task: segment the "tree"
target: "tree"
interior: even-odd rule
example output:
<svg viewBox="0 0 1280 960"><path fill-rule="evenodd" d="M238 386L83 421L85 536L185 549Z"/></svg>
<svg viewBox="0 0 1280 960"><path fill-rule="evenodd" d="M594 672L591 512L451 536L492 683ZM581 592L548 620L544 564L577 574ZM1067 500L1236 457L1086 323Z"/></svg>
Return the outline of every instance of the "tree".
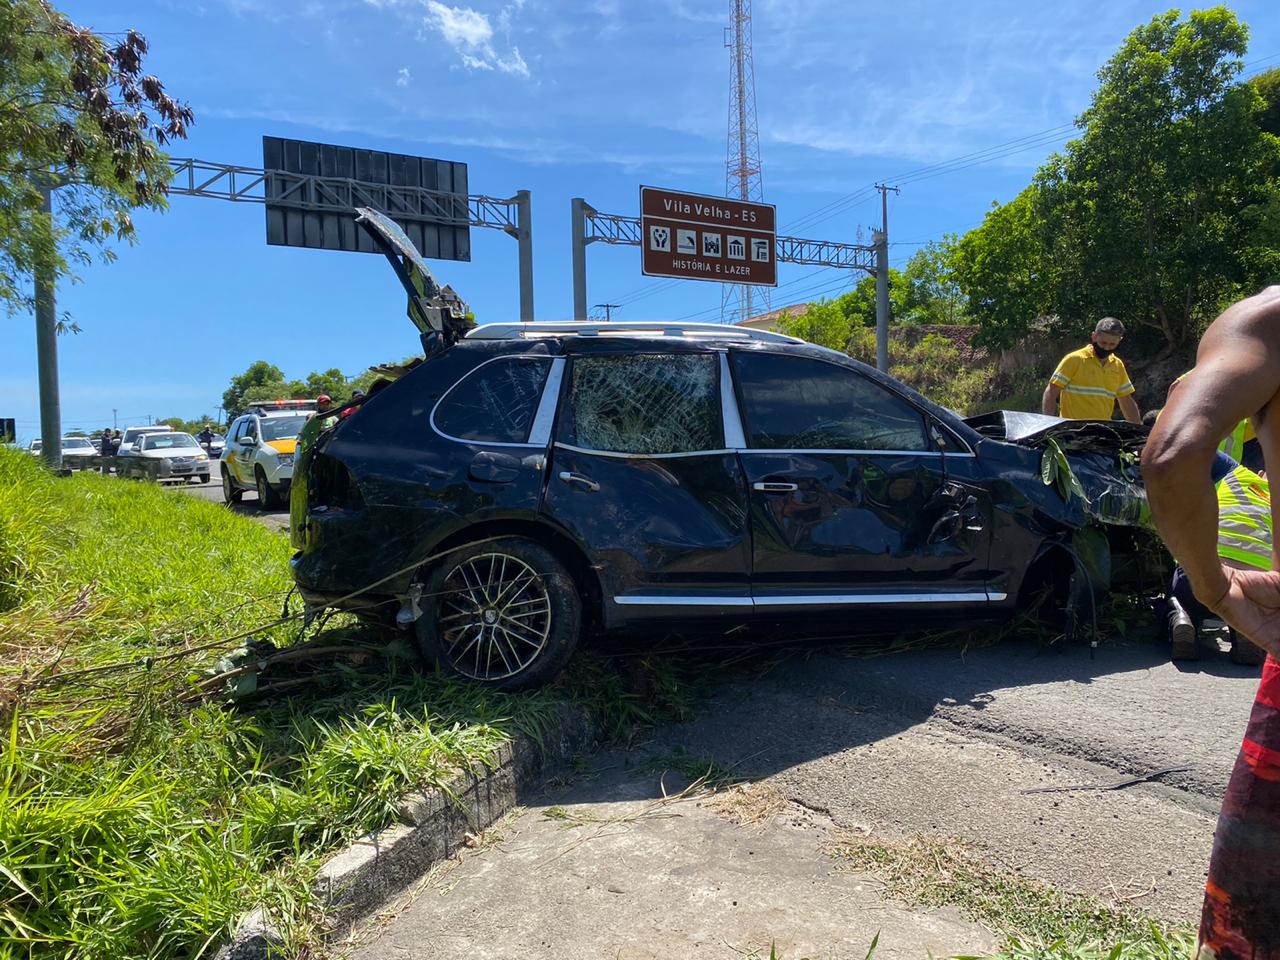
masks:
<svg viewBox="0 0 1280 960"><path fill-rule="evenodd" d="M1049 308L1051 281L1043 234L1043 225L1038 188L1033 184L1006 205L996 204L986 216L982 225L968 232L955 246L952 265L956 282L967 299L969 312L980 328L976 342L989 347L1008 347L1016 343Z"/></svg>
<svg viewBox="0 0 1280 960"><path fill-rule="evenodd" d="M846 353L848 341L856 328L867 326L874 327L876 319L876 279L871 276L864 276L853 289L834 299L823 299L809 304L803 313L780 320L779 331ZM899 321L907 317L910 288L902 273L890 267L889 276L890 310L892 320Z"/></svg>
<svg viewBox="0 0 1280 960"><path fill-rule="evenodd" d="M1262 100L1262 105L1257 115L1257 121L1260 128L1270 134L1280 136L1280 68L1273 68L1254 76L1249 83Z"/></svg>
<svg viewBox="0 0 1280 960"><path fill-rule="evenodd" d="M246 401L251 400L273 399L285 395L286 386L283 372L273 364L260 360L251 364L242 375L232 376L230 385L223 395L223 406L229 421L244 412ZM263 387L276 391L270 396L247 396L252 390L261 395Z"/></svg>
<svg viewBox="0 0 1280 960"><path fill-rule="evenodd" d="M75 25L44 0L8 0L0 6L0 298L9 313L33 307L32 278L38 270L56 278L69 272L71 264L88 264L96 253L104 260L112 259L111 241L133 241L135 233L130 211L137 207L163 209L170 172L162 146L174 138L184 138L193 120L191 109L168 96L159 80L142 72L148 42L133 29L111 39ZM56 222L42 212L41 182L58 186Z"/></svg>
<svg viewBox="0 0 1280 960"><path fill-rule="evenodd" d="M1249 33L1229 9L1218 7L1191 13L1184 19L1173 10L1134 30L1102 69L1090 106L1076 122L1082 134L1040 168L1030 187L1014 201L991 211L983 225L964 237L957 248L956 275L988 345L1010 345L1034 322L1043 321L1056 331L1088 329L1100 315L1116 315L1134 331L1146 330L1160 345L1157 360L1186 344L1227 301L1280 266L1280 257L1270 244L1280 226L1275 177L1280 165L1280 140L1261 129L1263 99L1255 85L1238 81Z"/></svg>
<svg viewBox="0 0 1280 960"><path fill-rule="evenodd" d="M906 287L905 317L897 318L909 322L936 324L962 324L968 321L968 299L957 280L955 272L956 248L959 242L956 234L946 234L940 241L932 241L917 249L908 262L902 276Z"/></svg>
<svg viewBox="0 0 1280 960"><path fill-rule="evenodd" d="M1100 70L1100 86L1079 122L1085 133L1037 175L1049 202L1054 255L1061 281L1053 295L1060 314L1086 321L1107 312L1160 333L1166 355L1187 341L1244 278L1238 254L1248 237L1240 207L1260 200L1261 172L1276 161L1276 140L1260 132L1255 117L1262 103L1254 87L1237 82L1249 32L1230 10L1219 7L1190 13L1184 21L1172 10L1131 33L1115 56Z"/></svg>
<svg viewBox="0 0 1280 960"><path fill-rule="evenodd" d="M322 373L314 372L308 374L305 383L306 396L317 397L323 394L328 395L336 400L340 397L345 398L349 395L348 390L347 379L338 368L330 368Z"/></svg>

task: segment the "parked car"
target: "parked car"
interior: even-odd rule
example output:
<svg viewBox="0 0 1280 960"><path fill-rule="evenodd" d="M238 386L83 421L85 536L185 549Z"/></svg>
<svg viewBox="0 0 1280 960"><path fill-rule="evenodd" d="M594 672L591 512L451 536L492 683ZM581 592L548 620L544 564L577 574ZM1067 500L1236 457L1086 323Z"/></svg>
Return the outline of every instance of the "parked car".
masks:
<svg viewBox="0 0 1280 960"><path fill-rule="evenodd" d="M769 332L702 324L496 324L469 330L458 318L419 310L426 361L368 397L359 410L306 441L296 467L290 517L295 582L310 609L336 607L412 631L423 654L448 673L509 690L542 684L558 674L586 631L658 624L725 628L750 621L811 625L825 618L850 634L1004 620L1044 599L1087 619L1110 584L1144 557L1146 502L1134 458L1147 432L1136 425L1003 413L965 419L848 356ZM430 303L435 280L391 225L382 234L419 309Z"/></svg>
<svg viewBox="0 0 1280 960"><path fill-rule="evenodd" d="M65 469L82 470L90 467L94 458L98 455L98 450L94 443L84 437L63 437L61 441L63 466Z"/></svg>
<svg viewBox="0 0 1280 960"><path fill-rule="evenodd" d="M42 452L43 445L41 439L34 439L29 444L27 448L28 453L33 456L39 456Z"/></svg>
<svg viewBox="0 0 1280 960"><path fill-rule="evenodd" d="M139 436L130 452L119 460L121 476L162 482L171 481L186 482L194 478L205 484L210 481L210 468L208 456L200 448L194 437L184 432L169 431L160 433L150 433Z"/></svg>
<svg viewBox="0 0 1280 960"><path fill-rule="evenodd" d="M287 495L292 475L297 437L315 409L315 401L280 401L255 406L234 421L229 428L219 467L225 502L230 503L239 502L245 490L256 490L261 509L279 509Z"/></svg>

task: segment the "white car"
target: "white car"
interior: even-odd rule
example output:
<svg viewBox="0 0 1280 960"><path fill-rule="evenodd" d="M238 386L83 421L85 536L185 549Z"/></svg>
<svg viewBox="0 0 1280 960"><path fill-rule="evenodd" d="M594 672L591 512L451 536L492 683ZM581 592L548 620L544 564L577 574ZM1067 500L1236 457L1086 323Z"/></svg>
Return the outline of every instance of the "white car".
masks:
<svg viewBox="0 0 1280 960"><path fill-rule="evenodd" d="M170 426L135 426L126 428L122 437L119 448L116 452L117 456L125 454L133 449L139 438L148 434L173 432Z"/></svg>
<svg viewBox="0 0 1280 960"><path fill-rule="evenodd" d="M283 504L291 482L297 437L314 410L315 404L310 401L282 401L274 404L255 407L232 423L228 431L220 464L220 470L225 501L229 504L240 501L245 490L256 490L261 509L277 509Z"/></svg>
<svg viewBox="0 0 1280 960"><path fill-rule="evenodd" d="M190 434L172 431L157 433L149 433L139 437L130 451L118 461L121 477L133 477L158 481L177 481L185 483L192 478L206 484L210 479L210 464L208 456Z"/></svg>

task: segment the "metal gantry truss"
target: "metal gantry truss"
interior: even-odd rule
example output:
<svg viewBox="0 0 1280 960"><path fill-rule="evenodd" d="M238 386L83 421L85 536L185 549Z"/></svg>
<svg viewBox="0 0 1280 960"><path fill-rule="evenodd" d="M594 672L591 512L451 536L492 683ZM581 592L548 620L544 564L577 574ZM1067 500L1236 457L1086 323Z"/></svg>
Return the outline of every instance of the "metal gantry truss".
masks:
<svg viewBox="0 0 1280 960"><path fill-rule="evenodd" d="M501 199L482 195L468 195L464 206L458 194L419 187L369 183L352 179L300 174L191 159L173 159L169 162L174 174L168 193L243 202L264 203L269 192L273 204L317 211L352 212L356 207L369 206L395 218L418 219L449 225L494 228L513 234L518 230L518 197Z"/></svg>
<svg viewBox="0 0 1280 960"><path fill-rule="evenodd" d="M573 235L574 307L576 320L587 320L585 246L594 242L616 245L641 246L641 218L599 212L580 198L575 198L571 205ZM780 236L776 238L775 258L779 262L861 270L873 276L877 274L877 244L868 245Z"/></svg>
<svg viewBox="0 0 1280 960"><path fill-rule="evenodd" d="M326 177L177 157L169 161L174 174L168 188L169 195L201 197L237 202L265 204L269 195L272 205L308 211L350 213L360 206L371 207L401 221L419 220L436 224L498 229L519 240L520 313L522 320L533 320L531 201L529 191L520 191L510 199L479 195L466 196L414 186L389 185L344 178Z"/></svg>

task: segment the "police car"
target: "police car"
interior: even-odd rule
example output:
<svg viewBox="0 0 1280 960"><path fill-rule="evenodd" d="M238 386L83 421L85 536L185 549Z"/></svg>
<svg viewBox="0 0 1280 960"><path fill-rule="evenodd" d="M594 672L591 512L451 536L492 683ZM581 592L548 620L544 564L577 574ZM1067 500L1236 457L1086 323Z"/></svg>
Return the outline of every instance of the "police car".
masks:
<svg viewBox="0 0 1280 960"><path fill-rule="evenodd" d="M297 438L308 419L316 412L317 402L313 400L279 400L251 406L247 412L232 422L226 436L224 448L219 461L224 498L227 503L239 502L245 490L256 490L261 509L276 509L282 506L291 482Z"/></svg>

